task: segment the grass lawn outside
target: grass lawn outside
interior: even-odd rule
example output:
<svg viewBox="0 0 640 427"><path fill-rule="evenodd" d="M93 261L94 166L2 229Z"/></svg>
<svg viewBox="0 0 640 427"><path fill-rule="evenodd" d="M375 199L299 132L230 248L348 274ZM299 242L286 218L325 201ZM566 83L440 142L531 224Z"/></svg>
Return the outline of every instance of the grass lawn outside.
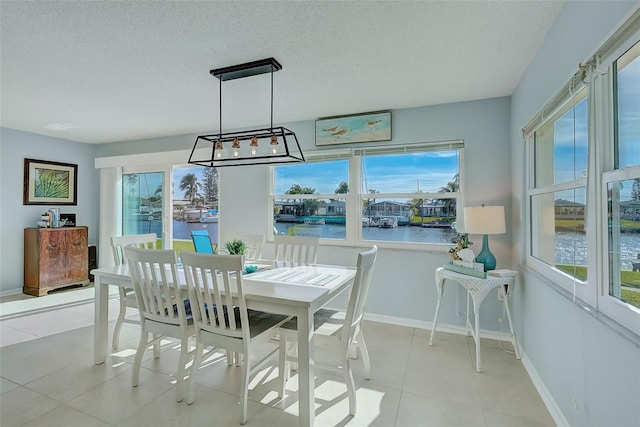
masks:
<svg viewBox="0 0 640 427"><path fill-rule="evenodd" d="M636 307L640 308L640 272L636 272L627 270L622 270L620 273L620 279L624 289L621 289L621 300ZM572 276L584 281L587 277L587 271L586 266L560 265L555 265L559 270L563 271Z"/></svg>
<svg viewBox="0 0 640 427"><path fill-rule="evenodd" d="M180 256L180 253L184 250L191 251L195 251L195 249L192 240L181 240L175 239L171 242L173 243L173 248ZM217 253L217 245L213 245L214 253Z"/></svg>

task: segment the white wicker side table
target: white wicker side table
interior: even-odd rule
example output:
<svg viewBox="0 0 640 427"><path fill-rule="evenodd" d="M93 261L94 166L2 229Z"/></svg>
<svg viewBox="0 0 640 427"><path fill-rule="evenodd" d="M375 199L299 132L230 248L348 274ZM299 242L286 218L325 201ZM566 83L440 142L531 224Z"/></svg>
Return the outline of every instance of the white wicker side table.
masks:
<svg viewBox="0 0 640 427"><path fill-rule="evenodd" d="M433 340L436 330L439 312L444 289L445 280L457 283L465 288L467 292L467 299L466 322L467 332L474 338L476 349L476 368L477 372L481 372L480 338L479 314L480 310L480 306L485 297L495 288L503 286L504 296L503 300L510 330L512 342L515 350L515 354L517 359L521 358L512 322L509 303L509 297L515 285L515 276L503 277L489 276L485 279L462 274L447 270L441 267L436 269L435 274L435 279L438 297L436 309L429 345L433 345ZM470 298L473 302L473 308L476 322L472 325L469 315L469 302Z"/></svg>

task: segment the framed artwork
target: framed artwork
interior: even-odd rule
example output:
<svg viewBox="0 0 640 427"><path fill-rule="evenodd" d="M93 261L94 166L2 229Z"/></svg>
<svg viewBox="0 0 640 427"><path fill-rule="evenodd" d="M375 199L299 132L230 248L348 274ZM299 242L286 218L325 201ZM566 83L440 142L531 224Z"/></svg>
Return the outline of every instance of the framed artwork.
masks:
<svg viewBox="0 0 640 427"><path fill-rule="evenodd" d="M391 112L372 112L353 115L340 116L323 118L316 120L316 146L357 143L379 141L387 141L391 140Z"/></svg>
<svg viewBox="0 0 640 427"><path fill-rule="evenodd" d="M77 165L72 164L31 159L24 159L24 180L23 205L77 205Z"/></svg>

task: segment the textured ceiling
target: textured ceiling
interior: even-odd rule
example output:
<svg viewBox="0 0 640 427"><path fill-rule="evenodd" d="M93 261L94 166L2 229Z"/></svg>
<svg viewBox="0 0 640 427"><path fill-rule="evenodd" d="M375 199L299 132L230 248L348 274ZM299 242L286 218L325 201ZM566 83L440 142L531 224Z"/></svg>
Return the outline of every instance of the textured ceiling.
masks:
<svg viewBox="0 0 640 427"><path fill-rule="evenodd" d="M344 1L338 2L282 1L274 2L218 1L141 1L119 2L93 1L0 1L0 30L1 126L88 143L103 143L189 133L214 132L219 129L219 81L208 74L208 70L274 56L284 68L274 74L274 123L315 119L319 117L474 100L510 95L562 7L562 1ZM269 75L223 82L223 130L269 124ZM46 126L63 125L71 129L53 130Z"/></svg>

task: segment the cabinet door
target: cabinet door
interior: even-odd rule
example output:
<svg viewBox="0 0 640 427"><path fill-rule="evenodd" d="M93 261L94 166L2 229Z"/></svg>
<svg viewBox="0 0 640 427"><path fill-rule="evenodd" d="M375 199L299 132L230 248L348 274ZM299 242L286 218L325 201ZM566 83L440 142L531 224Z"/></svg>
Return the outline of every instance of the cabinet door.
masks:
<svg viewBox="0 0 640 427"><path fill-rule="evenodd" d="M66 275L66 280L86 280L88 277L88 243L87 228L73 228L65 231L66 237L65 241L66 247L67 264Z"/></svg>
<svg viewBox="0 0 640 427"><path fill-rule="evenodd" d="M64 233L57 232L56 230L40 230L40 254L39 258L40 264L40 286L45 286L55 284L64 281L66 277L66 269L65 240Z"/></svg>

